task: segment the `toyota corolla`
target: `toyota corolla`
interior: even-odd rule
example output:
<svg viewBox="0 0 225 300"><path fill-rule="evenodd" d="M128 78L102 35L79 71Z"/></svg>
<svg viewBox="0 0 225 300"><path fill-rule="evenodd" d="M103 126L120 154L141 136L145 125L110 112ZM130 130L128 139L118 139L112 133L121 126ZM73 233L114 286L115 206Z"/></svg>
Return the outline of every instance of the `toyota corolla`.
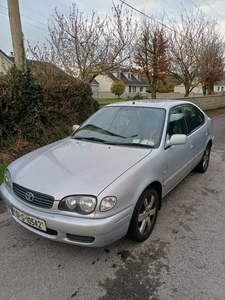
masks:
<svg viewBox="0 0 225 300"><path fill-rule="evenodd" d="M55 241L66 242L78 245L97 247L105 246L127 235L135 241L142 242L149 237L154 227L163 197L173 188L190 172L194 169L202 173L207 171L213 139L213 128L211 119L199 108L191 102L171 100L139 100L112 104L106 106L99 110L80 126L74 125L72 135L64 139L38 149L18 159L9 165L5 172L4 182L1 186L1 192L2 198L13 217L20 225L37 234Z"/></svg>

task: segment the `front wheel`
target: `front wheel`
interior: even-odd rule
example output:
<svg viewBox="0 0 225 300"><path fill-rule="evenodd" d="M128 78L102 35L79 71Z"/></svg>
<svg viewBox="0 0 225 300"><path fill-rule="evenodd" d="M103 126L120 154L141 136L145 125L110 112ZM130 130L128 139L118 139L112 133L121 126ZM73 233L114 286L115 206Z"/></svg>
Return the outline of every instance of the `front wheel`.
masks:
<svg viewBox="0 0 225 300"><path fill-rule="evenodd" d="M154 227L157 217L159 206L159 197L157 191L153 189L149 189L144 192L139 199L135 207L133 215L130 224L128 232L128 236L133 240L138 242L142 242L147 239L150 235Z"/></svg>
<svg viewBox="0 0 225 300"><path fill-rule="evenodd" d="M200 173L203 173L207 171L209 163L210 158L211 146L208 144L205 150L202 158L200 162L195 168L196 171Z"/></svg>

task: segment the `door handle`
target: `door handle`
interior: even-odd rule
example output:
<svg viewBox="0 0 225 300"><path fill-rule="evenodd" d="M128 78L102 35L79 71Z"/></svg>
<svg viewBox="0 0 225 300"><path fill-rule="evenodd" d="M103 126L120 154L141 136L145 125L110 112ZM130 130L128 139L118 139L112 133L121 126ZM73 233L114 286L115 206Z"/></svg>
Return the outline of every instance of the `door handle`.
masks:
<svg viewBox="0 0 225 300"><path fill-rule="evenodd" d="M192 144L189 146L191 150L192 147L193 149L193 144Z"/></svg>

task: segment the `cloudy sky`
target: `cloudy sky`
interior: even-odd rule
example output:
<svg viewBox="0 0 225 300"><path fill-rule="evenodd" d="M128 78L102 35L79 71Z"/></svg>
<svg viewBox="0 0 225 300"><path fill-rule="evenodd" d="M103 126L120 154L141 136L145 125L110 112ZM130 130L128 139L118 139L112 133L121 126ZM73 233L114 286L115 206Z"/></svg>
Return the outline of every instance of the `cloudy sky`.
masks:
<svg viewBox="0 0 225 300"><path fill-rule="evenodd" d="M111 15L112 0L30 0L19 0L22 28L25 41L25 49L27 46L27 40L34 47L38 41L41 46L45 41L48 36L48 21L52 22L54 21L55 7L59 13L67 13L73 2L76 3L78 10L90 18L93 12L96 11L100 17L104 17L107 14ZM177 9L182 4L188 10L195 10L200 9L205 14L206 18L210 17L218 19L219 25L219 30L225 35L225 5L224 0L126 0L126 3L149 16L153 16L157 19L165 15L169 17L176 15ZM8 15L7 0L0 0L0 49L8 55L13 50L12 46L10 29ZM122 2L118 0L113 0L117 4ZM129 8L125 5L123 6L127 8Z"/></svg>

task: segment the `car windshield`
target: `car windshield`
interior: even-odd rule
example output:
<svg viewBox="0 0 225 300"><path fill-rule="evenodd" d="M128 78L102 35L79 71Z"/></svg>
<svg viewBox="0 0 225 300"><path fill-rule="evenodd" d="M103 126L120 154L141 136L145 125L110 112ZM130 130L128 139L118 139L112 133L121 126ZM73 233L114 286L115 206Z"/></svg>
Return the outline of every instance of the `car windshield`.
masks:
<svg viewBox="0 0 225 300"><path fill-rule="evenodd" d="M130 106L106 106L98 111L82 124L76 132L72 136L72 138L112 144L150 147L154 148L158 146L160 142L165 118L165 110L161 108L138 107L136 106L128 107Z"/></svg>

